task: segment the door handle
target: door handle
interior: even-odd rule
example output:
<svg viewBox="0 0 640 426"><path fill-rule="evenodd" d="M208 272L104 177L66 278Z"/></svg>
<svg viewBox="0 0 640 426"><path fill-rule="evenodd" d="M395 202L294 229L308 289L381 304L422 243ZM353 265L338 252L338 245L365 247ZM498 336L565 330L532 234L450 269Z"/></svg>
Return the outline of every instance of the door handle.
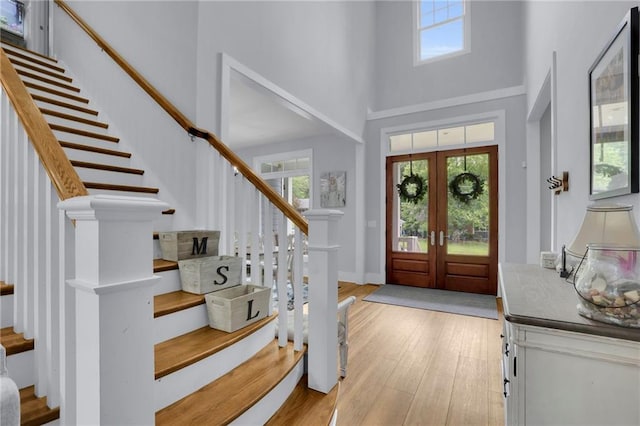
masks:
<svg viewBox="0 0 640 426"><path fill-rule="evenodd" d="M431 246L435 246L435 231L431 231L430 239L431 241Z"/></svg>
<svg viewBox="0 0 640 426"><path fill-rule="evenodd" d="M440 246L443 246L444 244L444 232L442 231L440 231L439 236L439 242Z"/></svg>

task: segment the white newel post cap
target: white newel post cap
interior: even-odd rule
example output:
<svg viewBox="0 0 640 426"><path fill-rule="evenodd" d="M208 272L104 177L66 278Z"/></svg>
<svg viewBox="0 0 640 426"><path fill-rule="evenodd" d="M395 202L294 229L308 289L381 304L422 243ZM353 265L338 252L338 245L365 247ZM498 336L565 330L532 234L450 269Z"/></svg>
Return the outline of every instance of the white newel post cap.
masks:
<svg viewBox="0 0 640 426"><path fill-rule="evenodd" d="M66 211L67 216L71 219L76 221L93 220L116 221L150 221L155 219L165 210L169 208L169 204L153 198L106 195L90 195L67 199L58 203L58 208Z"/></svg>
<svg viewBox="0 0 640 426"><path fill-rule="evenodd" d="M336 246L337 242L337 228L334 224L343 217L344 212L338 210L324 209L314 209L304 212L303 214L309 222L309 233L308 237L310 248L315 247L324 247L324 248Z"/></svg>
<svg viewBox="0 0 640 426"><path fill-rule="evenodd" d="M106 195L92 195L72 198L58 203L58 208L66 211L66 215L76 223L76 246L83 249L76 251L76 267L75 284L83 283L89 287L103 286L116 283L148 279L152 274L153 243L152 245L153 221L159 218L162 211L169 207L166 203L152 198Z"/></svg>

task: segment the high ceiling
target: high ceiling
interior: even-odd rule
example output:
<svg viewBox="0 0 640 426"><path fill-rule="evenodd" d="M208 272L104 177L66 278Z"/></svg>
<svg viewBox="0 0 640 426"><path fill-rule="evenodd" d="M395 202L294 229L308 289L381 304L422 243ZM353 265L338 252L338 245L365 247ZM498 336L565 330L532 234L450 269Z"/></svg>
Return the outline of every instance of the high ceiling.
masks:
<svg viewBox="0 0 640 426"><path fill-rule="evenodd" d="M232 73L230 89L230 103L229 134L225 142L233 149L240 149L279 142L303 139L316 136L335 134L335 130L331 127L273 92L247 78L236 73Z"/></svg>

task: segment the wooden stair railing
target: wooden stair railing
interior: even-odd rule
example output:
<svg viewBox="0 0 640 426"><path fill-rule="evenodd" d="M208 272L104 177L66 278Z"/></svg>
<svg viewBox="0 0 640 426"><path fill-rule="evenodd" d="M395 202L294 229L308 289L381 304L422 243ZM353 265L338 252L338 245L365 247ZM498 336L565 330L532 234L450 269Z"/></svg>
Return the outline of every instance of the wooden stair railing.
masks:
<svg viewBox="0 0 640 426"><path fill-rule="evenodd" d="M2 48L0 48L0 80L23 125L25 130L37 153L43 166L55 188L60 199L64 200L74 197L88 195L88 192L43 115L36 105L24 84Z"/></svg>
<svg viewBox="0 0 640 426"><path fill-rule="evenodd" d="M56 4L72 18L96 43L110 57L162 108L190 135L204 139L215 149L268 199L278 209L306 235L308 235L308 224L304 217L290 204L272 188L240 158L213 133L197 127L118 53L63 0L55 0Z"/></svg>

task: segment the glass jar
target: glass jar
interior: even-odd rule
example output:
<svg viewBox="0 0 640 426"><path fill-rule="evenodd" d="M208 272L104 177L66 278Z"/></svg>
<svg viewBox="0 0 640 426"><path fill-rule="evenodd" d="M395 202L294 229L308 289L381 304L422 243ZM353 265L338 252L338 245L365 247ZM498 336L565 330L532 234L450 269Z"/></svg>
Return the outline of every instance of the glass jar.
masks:
<svg viewBox="0 0 640 426"><path fill-rule="evenodd" d="M588 245L588 252L585 264L578 268L575 286L579 298L577 308L580 315L598 321L628 327L640 328L640 259L638 255L640 251L640 247L633 247Z"/></svg>

